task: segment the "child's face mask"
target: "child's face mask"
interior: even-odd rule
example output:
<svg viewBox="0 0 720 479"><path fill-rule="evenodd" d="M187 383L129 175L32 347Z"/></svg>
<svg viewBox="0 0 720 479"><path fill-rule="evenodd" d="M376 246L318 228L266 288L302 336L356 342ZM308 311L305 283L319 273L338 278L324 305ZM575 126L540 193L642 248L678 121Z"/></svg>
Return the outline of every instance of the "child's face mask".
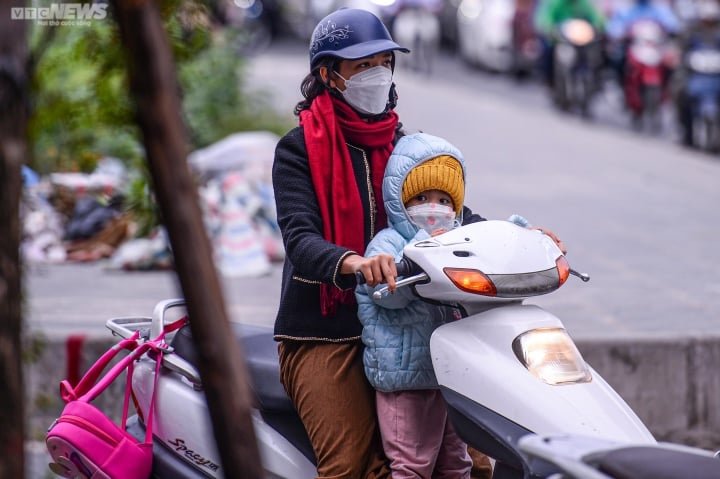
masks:
<svg viewBox="0 0 720 479"><path fill-rule="evenodd" d="M441 205L437 203L426 203L408 207L407 211L411 221L420 228L430 234L434 231L441 229L448 231L452 230L456 226L455 213L454 209L448 205Z"/></svg>

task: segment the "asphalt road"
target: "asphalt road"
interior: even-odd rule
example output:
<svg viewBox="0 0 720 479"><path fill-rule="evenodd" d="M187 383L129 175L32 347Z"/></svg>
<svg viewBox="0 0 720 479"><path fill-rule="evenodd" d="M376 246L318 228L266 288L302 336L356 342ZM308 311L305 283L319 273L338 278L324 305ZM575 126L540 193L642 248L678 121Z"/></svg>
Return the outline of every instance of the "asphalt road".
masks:
<svg viewBox="0 0 720 479"><path fill-rule="evenodd" d="M86 334L92 336L100 336L110 334L104 325L107 319L119 317L150 317L156 303L164 299L183 297L175 272L162 271L128 272L109 269L104 261L91 263L49 265L32 268L25 278L25 286L27 297L25 304L27 326L32 331L46 335ZM280 266L276 265L270 275L257 278L222 278L228 316L235 321L262 325L271 324L275 313L280 287Z"/></svg>

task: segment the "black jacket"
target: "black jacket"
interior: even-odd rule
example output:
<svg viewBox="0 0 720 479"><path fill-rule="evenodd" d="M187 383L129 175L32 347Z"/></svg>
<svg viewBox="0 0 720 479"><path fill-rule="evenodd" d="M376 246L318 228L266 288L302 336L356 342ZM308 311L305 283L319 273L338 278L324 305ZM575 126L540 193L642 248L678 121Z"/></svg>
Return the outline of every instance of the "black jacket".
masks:
<svg viewBox="0 0 720 479"><path fill-rule="evenodd" d="M303 129L297 126L281 138L276 148L272 174L278 221L281 230L286 253L283 271L279 309L276 317L274 333L276 341L285 339L342 342L360 340L362 326L357 317L357 305L339 304L336 312L330 316L322 316L320 304L320 283L327 283L342 289L350 289L356 286L354 276L339 274L340 264L347 255L354 253L348 249L326 241L323 237L323 225L309 167ZM364 225L364 245L368 244L377 231L375 221L376 215L374 194L369 187L371 178L370 165L365 151L360 147L347 144L363 206L363 218L347 219L351 221L362 221ZM478 215L474 215L466 208L463 215L466 223L485 220Z"/></svg>

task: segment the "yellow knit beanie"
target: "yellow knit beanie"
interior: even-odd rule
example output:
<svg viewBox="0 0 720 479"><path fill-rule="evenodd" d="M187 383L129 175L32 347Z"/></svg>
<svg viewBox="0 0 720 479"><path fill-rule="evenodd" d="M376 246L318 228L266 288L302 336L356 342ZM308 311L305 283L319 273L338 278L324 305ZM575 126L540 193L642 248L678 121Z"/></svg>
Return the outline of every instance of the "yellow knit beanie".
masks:
<svg viewBox="0 0 720 479"><path fill-rule="evenodd" d="M402 201L404 205L411 199L424 191L433 190L439 190L445 192L451 197L457 217L461 214L464 198L464 186L463 171L461 165L454 157L447 155L441 155L422 163L410 171L402 187Z"/></svg>

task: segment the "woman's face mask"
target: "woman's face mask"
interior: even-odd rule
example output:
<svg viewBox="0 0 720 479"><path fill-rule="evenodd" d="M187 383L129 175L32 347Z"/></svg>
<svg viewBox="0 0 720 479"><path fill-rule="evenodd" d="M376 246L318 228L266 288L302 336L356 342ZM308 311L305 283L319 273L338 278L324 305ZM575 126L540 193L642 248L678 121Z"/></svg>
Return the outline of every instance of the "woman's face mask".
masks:
<svg viewBox="0 0 720 479"><path fill-rule="evenodd" d="M437 203L425 203L406 208L411 221L420 228L431 234L435 231L441 229L447 231L452 230L456 225L454 209L448 205L441 205Z"/></svg>
<svg viewBox="0 0 720 479"><path fill-rule="evenodd" d="M345 90L340 92L348 104L358 111L365 114L374 115L380 114L384 112L388 102L390 89L392 85L392 71L384 66L375 66L352 76L348 79L346 79L336 72L335 73L345 81Z"/></svg>

